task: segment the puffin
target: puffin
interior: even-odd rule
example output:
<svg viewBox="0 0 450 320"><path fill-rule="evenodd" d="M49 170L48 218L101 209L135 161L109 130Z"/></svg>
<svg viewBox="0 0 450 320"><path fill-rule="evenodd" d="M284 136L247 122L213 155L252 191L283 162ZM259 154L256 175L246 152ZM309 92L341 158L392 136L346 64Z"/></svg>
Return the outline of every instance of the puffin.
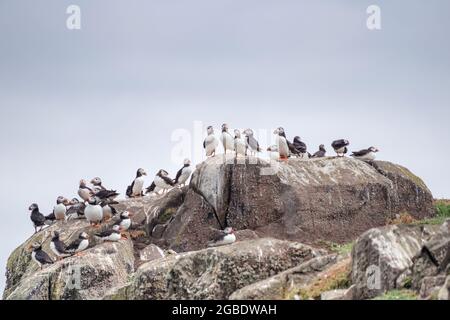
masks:
<svg viewBox="0 0 450 320"><path fill-rule="evenodd" d="M208 126L207 129L207 136L204 141L203 144L206 154L207 157L211 157L215 156L216 149L218 146L219 142L217 138L216 138L214 134L214 130L212 126Z"/></svg>
<svg viewBox="0 0 450 320"><path fill-rule="evenodd" d="M293 142L293 149L295 149L296 153L297 156L301 158L307 159L311 156L310 155L307 151L307 147L305 143L300 140L302 139L298 136L295 136Z"/></svg>
<svg viewBox="0 0 450 320"><path fill-rule="evenodd" d="M58 260L60 260L64 257L67 257L68 255L66 251L66 246L63 241L60 240L60 236L59 232L55 231L54 232L54 233L50 243L50 247L52 251L57 257Z"/></svg>
<svg viewBox="0 0 450 320"><path fill-rule="evenodd" d="M114 225L112 228L102 232L95 234L95 235L103 241L107 241L114 242L119 241L122 237L120 231L120 226L118 225Z"/></svg>
<svg viewBox="0 0 450 320"><path fill-rule="evenodd" d="M148 193L154 192L159 193L162 189L163 193L169 189L174 186L174 180L172 180L169 176L168 172L162 169L160 170L159 170L155 177L153 182L146 190L147 194Z"/></svg>
<svg viewBox="0 0 450 320"><path fill-rule="evenodd" d="M30 249L32 250L31 256L33 261L35 261L39 266L42 271L43 266L47 264L53 264L54 262L46 252L42 250L42 245L37 243L33 243Z"/></svg>
<svg viewBox="0 0 450 320"><path fill-rule="evenodd" d="M84 211L86 219L90 224L96 226L94 227L99 227L100 224L103 218L103 210L100 204L99 198L93 197L89 199L89 200Z"/></svg>
<svg viewBox="0 0 450 320"><path fill-rule="evenodd" d="M102 181L100 177L96 177L91 180L91 184L93 185L92 191L93 190L94 195L100 199L113 199L115 198L120 194L115 191L117 190L109 190L105 188L102 184Z"/></svg>
<svg viewBox="0 0 450 320"><path fill-rule="evenodd" d="M319 147L319 151L315 152L312 156L312 158L318 158L325 157L326 153L325 147L322 143Z"/></svg>
<svg viewBox="0 0 450 320"><path fill-rule="evenodd" d="M348 151L347 147L350 145L349 141L344 139L340 139L332 142L331 146L332 146L338 157L344 157L344 156Z"/></svg>
<svg viewBox="0 0 450 320"><path fill-rule="evenodd" d="M174 182L174 185L183 186L184 186L186 182L189 178L192 172L191 163L192 162L188 159L185 159L183 163L183 167L177 172Z"/></svg>
<svg viewBox="0 0 450 320"><path fill-rule="evenodd" d="M131 218L134 215L127 211L125 211L120 214L120 221L119 223L120 231L128 231L128 230L131 226L132 223Z"/></svg>
<svg viewBox="0 0 450 320"><path fill-rule="evenodd" d="M32 222L35 229L35 233L39 232L38 231L37 229L38 227L40 232L44 226L47 225L51 225L55 219L55 217L53 213L50 214L46 216L39 211L39 206L35 203L34 203L29 207L29 211L31 211L31 213L30 217Z"/></svg>
<svg viewBox="0 0 450 320"><path fill-rule="evenodd" d="M89 237L87 233L85 232L81 232L78 237L77 239L76 239L66 247L66 252L71 254L80 255L80 253L88 248L89 244Z"/></svg>
<svg viewBox="0 0 450 320"><path fill-rule="evenodd" d="M92 189L88 187L86 182L83 178L81 181L80 179L78 194L83 201L88 202L91 197L94 194Z"/></svg>
<svg viewBox="0 0 450 320"><path fill-rule="evenodd" d="M208 242L208 247L215 247L227 245L234 243L236 241L236 237L234 233L234 230L230 227L226 227L223 231L219 231L216 236L212 240Z"/></svg>
<svg viewBox="0 0 450 320"><path fill-rule="evenodd" d="M235 129L234 132L235 135L234 140L234 148L236 153L236 157L240 155L241 156L245 156L246 154L246 142L242 139L240 131L237 129Z"/></svg>
<svg viewBox="0 0 450 320"><path fill-rule="evenodd" d="M278 147L277 145L273 145L269 147L268 146L267 150L269 154L270 159L273 161L278 161L280 159L280 155L278 151Z"/></svg>
<svg viewBox="0 0 450 320"><path fill-rule="evenodd" d="M145 170L141 168L137 170L136 177L133 181L131 185L127 187L126 195L131 198L134 197L139 197L143 196L144 176L148 175L147 174Z"/></svg>
<svg viewBox="0 0 450 320"><path fill-rule="evenodd" d="M243 132L246 137L246 151L245 155L247 155L247 152L249 148L250 150L250 154L252 155L256 155L257 152L261 152L261 149L258 142L254 137L254 133L252 129L248 128Z"/></svg>
<svg viewBox="0 0 450 320"><path fill-rule="evenodd" d="M37 204L33 203L29 208L29 211L31 211L31 213L30 217L32 222L35 229L35 233L39 232L37 230L39 227L39 231L43 229L42 228L46 225L46 220L45 216L41 213L39 212L39 208Z"/></svg>
<svg viewBox="0 0 450 320"><path fill-rule="evenodd" d="M65 197L61 196L59 196L56 201L56 206L54 206L53 212L53 216L54 214L56 220L60 221L62 220L64 221L66 217L67 208L66 206L67 200Z"/></svg>
<svg viewBox="0 0 450 320"><path fill-rule="evenodd" d="M356 159L357 159L365 161L371 161L375 160L376 156L376 154L379 150L376 148L372 146L367 149L363 149L359 151L353 151L351 155L353 157Z"/></svg>
<svg viewBox="0 0 450 320"><path fill-rule="evenodd" d="M104 221L108 221L114 216L117 214L117 210L112 206L120 203L111 199L107 199L102 201L101 201L100 205L102 208L103 213L103 217Z"/></svg>
<svg viewBox="0 0 450 320"><path fill-rule="evenodd" d="M279 155L281 160L287 160L290 154L290 151L287 139L286 138L284 130L281 126L274 131L274 133L276 136L276 145L278 148Z"/></svg>
<svg viewBox="0 0 450 320"><path fill-rule="evenodd" d="M69 206L66 212L66 219L68 220L84 218L84 212L86 205L82 202L80 202L77 198L73 198L73 199L69 201Z"/></svg>
<svg viewBox="0 0 450 320"><path fill-rule="evenodd" d="M228 125L223 123L222 128L221 140L224 150L225 155L227 152L227 150L231 151L235 151L234 146L234 141L233 137L228 131Z"/></svg>

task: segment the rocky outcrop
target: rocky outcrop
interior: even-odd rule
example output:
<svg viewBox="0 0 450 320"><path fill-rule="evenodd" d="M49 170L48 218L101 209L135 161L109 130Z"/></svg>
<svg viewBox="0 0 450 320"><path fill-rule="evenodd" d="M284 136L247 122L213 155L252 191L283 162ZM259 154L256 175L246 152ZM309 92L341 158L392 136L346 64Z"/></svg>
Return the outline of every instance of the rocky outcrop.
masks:
<svg viewBox="0 0 450 320"><path fill-rule="evenodd" d="M404 281L409 269L413 264L413 259L421 249L428 239L440 229L436 226L410 226L406 225L398 226L394 225L381 228L371 229L358 238L352 250L352 281L355 285L354 295L356 299L366 299L375 297L385 292L396 288L401 285L399 279Z"/></svg>
<svg viewBox="0 0 450 320"><path fill-rule="evenodd" d="M272 239L258 239L235 243L229 246L207 249L186 253L147 263L143 265L138 269L129 286L118 293L121 298L132 299L227 299L233 292L250 284L272 276L323 254L320 250L315 250L308 246L297 243Z"/></svg>
<svg viewBox="0 0 450 320"><path fill-rule="evenodd" d="M417 255L414 257L411 269L412 288L419 292L421 298L435 298L439 295L442 300L446 295L448 298L448 277L450 273L450 220L447 220L435 234L425 243L423 245Z"/></svg>
<svg viewBox="0 0 450 320"><path fill-rule="evenodd" d="M385 225L387 220L404 211L417 218L433 215L431 194L422 181L403 167L385 162L376 161L371 164L348 158L326 158L307 161L294 159L273 166L250 157L238 163L223 163L219 155L199 165L194 173L189 187L175 188L164 194L119 201L118 210L127 210L135 214L128 239L113 243L97 243L93 235L98 230L91 228L85 220L60 222L34 235L12 253L8 261L5 299L226 299L230 297L246 299L281 299L288 290L305 287L317 276L324 273L335 258L300 242L312 245L320 241L347 242L370 228ZM396 249L391 252L370 239L361 241L353 256L359 260L355 266L354 280L357 284L365 280L361 273L365 266L379 261L393 261L381 263L395 274L386 278L387 288L391 287L401 269L410 266L410 254L422 245L422 237L428 232L426 228L420 232L405 233L405 239L393 241L405 243L407 249ZM69 243L84 230L90 235L91 246L82 257L70 257L39 270L26 249L34 242L40 242L49 254L50 233L58 229L64 242ZM216 230L230 225L236 231L237 241L234 245L219 248L205 249L207 243ZM391 230L380 238L379 243L389 243L396 239L396 231ZM427 248L440 259L439 245L431 245ZM363 289L359 290L361 297L371 296ZM383 258L392 254L400 257ZM112 226L113 221L103 226ZM369 253L364 258L363 250ZM423 273L418 269L412 272Z"/></svg>
<svg viewBox="0 0 450 320"><path fill-rule="evenodd" d="M336 262L338 257L334 254L317 257L301 264L300 265L282 272L276 275L260 281L253 283L234 292L229 298L231 300L280 300L288 298L295 290L308 285L313 281L318 274Z"/></svg>
<svg viewBox="0 0 450 320"><path fill-rule="evenodd" d="M279 163L274 169L267 163L248 157L245 163L228 163L223 161L223 157L218 156L201 163L194 173L185 201L167 227L163 235L169 246L180 251L198 250L203 247L211 234L211 228L218 228L228 225L237 230L248 229L253 230L261 237L272 237L310 243L320 240L327 240L340 243L352 240L365 231L371 228L385 225L387 221L400 212L407 212L415 218L423 218L434 214L431 194L425 184L417 177L404 167L381 161L376 161L371 164L361 161L348 158L326 158L309 160L291 159L286 163Z"/></svg>

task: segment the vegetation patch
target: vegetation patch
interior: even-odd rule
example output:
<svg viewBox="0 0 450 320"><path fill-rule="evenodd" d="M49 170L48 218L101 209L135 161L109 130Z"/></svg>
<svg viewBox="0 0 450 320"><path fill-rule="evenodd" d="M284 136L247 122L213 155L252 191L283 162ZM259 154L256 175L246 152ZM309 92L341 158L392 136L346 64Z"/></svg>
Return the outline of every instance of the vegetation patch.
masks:
<svg viewBox="0 0 450 320"><path fill-rule="evenodd" d="M319 299L322 293L327 291L339 289L344 289L350 287L351 283L351 263L350 259L346 259L339 262L317 276L310 285L296 290L293 292L291 292L287 298L295 296L299 296L302 300Z"/></svg>
<svg viewBox="0 0 450 320"><path fill-rule="evenodd" d="M375 298L372 300L417 300L418 298L417 294L413 291L409 290L393 290L387 292L382 295Z"/></svg>
<svg viewBox="0 0 450 320"><path fill-rule="evenodd" d="M435 205L436 212L436 216L432 218L424 219L425 220L416 221L415 224L422 225L438 225L442 224L445 220L450 218L450 200L444 199L438 199L440 200L435 200L434 207Z"/></svg>

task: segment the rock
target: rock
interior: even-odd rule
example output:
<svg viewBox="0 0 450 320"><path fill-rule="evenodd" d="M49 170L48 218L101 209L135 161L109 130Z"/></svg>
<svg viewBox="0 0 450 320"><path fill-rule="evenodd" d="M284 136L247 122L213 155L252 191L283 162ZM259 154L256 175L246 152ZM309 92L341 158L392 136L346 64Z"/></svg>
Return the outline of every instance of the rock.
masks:
<svg viewBox="0 0 450 320"><path fill-rule="evenodd" d="M258 239L259 238L258 234L254 231L252 230L247 229L243 230L239 230L235 232L237 242L242 241Z"/></svg>
<svg viewBox="0 0 450 320"><path fill-rule="evenodd" d="M35 265L29 267L32 271L27 275L23 277L19 284L5 291L4 298L8 300L69 300L102 299L111 289L111 287L125 285L128 274L133 273L133 252L131 241L126 240L115 243L107 243L99 245L94 248L90 249L81 257L71 257L55 263L47 267L42 270L38 270Z"/></svg>
<svg viewBox="0 0 450 320"><path fill-rule="evenodd" d="M165 256L164 252L162 249L155 245L151 244L146 247L140 251L140 260L146 262L158 259L166 257Z"/></svg>
<svg viewBox="0 0 450 320"><path fill-rule="evenodd" d="M286 299L295 288L306 286L313 280L318 273L324 270L337 261L337 255L325 255L314 258L295 267L282 272L269 278L253 283L234 292L229 298L231 300L277 300Z"/></svg>
<svg viewBox="0 0 450 320"><path fill-rule="evenodd" d="M412 276L412 288L420 292L420 295L423 299L433 295L436 295L442 285L444 285L445 280L450 270L450 231L448 227L448 221L446 221L432 237L425 243L423 245L417 255L413 260L413 265L411 268Z"/></svg>
<svg viewBox="0 0 450 320"><path fill-rule="evenodd" d="M142 265L137 271L126 290L126 299L227 299L233 292L254 282L264 279L316 257L323 253L308 246L298 243L265 238L261 239L238 242L232 245L169 256Z"/></svg>
<svg viewBox="0 0 450 320"><path fill-rule="evenodd" d="M397 285L397 280L407 269L413 265L413 258L421 249L423 244L434 234L438 231L439 227L435 226L421 226L395 225L382 228L371 229L359 237L354 246L352 252L352 281L355 286L355 299L366 299L375 297L386 291L395 289Z"/></svg>
<svg viewBox="0 0 450 320"><path fill-rule="evenodd" d="M352 300L352 292L354 287L351 287L347 289L339 289L327 291L322 293L321 296L321 300Z"/></svg>
<svg viewBox="0 0 450 320"><path fill-rule="evenodd" d="M227 225L237 230L253 230L261 237L270 237L308 243L324 240L340 243L349 242L370 228L382 226L397 213L406 212L418 219L434 215L432 195L424 183L404 167L381 161L376 161L371 164L350 158L323 158L306 161L299 159L291 159L286 163L279 163L277 171L270 175L262 174L271 169L268 163L254 158L246 158L245 164L228 164L223 162L223 157L218 156L209 159L198 166L192 177L191 183L184 202L168 225L163 235L169 246L180 251L198 250L204 247L212 233L211 228L218 229ZM191 232L195 228L197 232Z"/></svg>
<svg viewBox="0 0 450 320"><path fill-rule="evenodd" d="M438 293L438 299L441 300L450 300L450 274L446 279L444 284Z"/></svg>

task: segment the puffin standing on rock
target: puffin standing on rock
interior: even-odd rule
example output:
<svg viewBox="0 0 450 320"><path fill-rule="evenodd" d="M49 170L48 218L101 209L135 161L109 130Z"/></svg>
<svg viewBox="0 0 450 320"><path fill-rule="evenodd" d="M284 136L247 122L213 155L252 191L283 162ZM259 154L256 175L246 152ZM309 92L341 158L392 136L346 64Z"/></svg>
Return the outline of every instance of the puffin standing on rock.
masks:
<svg viewBox="0 0 450 320"><path fill-rule="evenodd" d="M297 156L303 159L308 159L310 156L308 152L307 151L307 147L305 143L300 140L302 139L298 136L295 136L293 142L293 149L295 149L295 152Z"/></svg>
<svg viewBox="0 0 450 320"><path fill-rule="evenodd" d="M214 134L214 130L212 126L208 126L207 129L207 136L204 141L203 144L206 154L207 157L211 157L215 156L216 149L219 143L218 139L216 138Z"/></svg>
<svg viewBox="0 0 450 320"><path fill-rule="evenodd" d="M89 199L88 204L84 210L85 216L88 222L92 225L98 228L103 219L103 210L101 206L98 198L94 197L93 197Z"/></svg>
<svg viewBox="0 0 450 320"><path fill-rule="evenodd" d="M144 183L144 178L147 174L145 170L141 168L137 170L136 177L133 181L132 184L128 187L126 191L126 195L131 198L136 197L140 197L144 195L143 191Z"/></svg>
<svg viewBox="0 0 450 320"><path fill-rule="evenodd" d="M227 245L234 243L236 241L236 237L234 233L234 230L230 227L226 227L223 231L219 231L216 236L212 240L208 242L208 247L215 247Z"/></svg>
<svg viewBox="0 0 450 320"><path fill-rule="evenodd" d="M68 200L64 197L63 196L59 196L57 199L56 203L57 203L53 210L53 215L54 215L56 220L60 221L62 220L64 221L66 217L66 215L67 209L66 204L68 204Z"/></svg>
<svg viewBox="0 0 450 320"><path fill-rule="evenodd" d="M313 158L320 158L325 157L326 153L326 152L325 148L323 144L322 143L319 147L319 151L315 152L312 157Z"/></svg>
<svg viewBox="0 0 450 320"><path fill-rule="evenodd" d="M42 250L42 245L37 243L33 243L29 250L32 250L31 256L33 261L35 261L39 266L42 271L43 266L47 264L53 264L54 262L46 252Z"/></svg>
<svg viewBox="0 0 450 320"><path fill-rule="evenodd" d="M88 202L91 197L94 194L92 189L88 187L86 182L83 178L81 181L80 179L78 194L83 201Z"/></svg>
<svg viewBox="0 0 450 320"><path fill-rule="evenodd" d="M245 155L247 156L247 152L249 148L250 150L250 155L256 155L257 152L261 152L261 149L258 142L254 137L254 133L252 129L248 128L250 129L247 129L243 132L246 137L246 151Z"/></svg>
<svg viewBox="0 0 450 320"><path fill-rule="evenodd" d="M347 147L350 145L349 141L344 139L341 139L333 141L331 145L335 151L338 157L344 157L344 156L348 151Z"/></svg>
<svg viewBox="0 0 450 320"><path fill-rule="evenodd" d="M100 199L113 199L115 198L120 194L115 191L117 190L109 190L105 188L102 184L102 182L101 178L97 177L96 177L91 180L91 184L93 185L93 189L94 195Z"/></svg>
<svg viewBox="0 0 450 320"><path fill-rule="evenodd" d="M242 139L240 131L237 129L235 129L234 132L235 135L234 140L234 148L236 153L236 157L240 155L241 156L245 156L246 154L246 142Z"/></svg>
<svg viewBox="0 0 450 320"><path fill-rule="evenodd" d="M68 220L84 218L84 210L86 206L83 202L80 202L77 198L73 198L69 203L69 207L66 212L66 219Z"/></svg>
<svg viewBox="0 0 450 320"><path fill-rule="evenodd" d="M276 145L278 149L280 160L282 160L286 161L289 157L290 151L287 139L286 139L284 130L281 126L274 131L274 133L276 136Z"/></svg>
<svg viewBox="0 0 450 320"><path fill-rule="evenodd" d="M186 182L189 178L192 172L191 163L192 162L188 159L186 159L185 158L183 167L177 172L174 182L174 185L177 185L181 187L185 185Z"/></svg>
<svg viewBox="0 0 450 320"><path fill-rule="evenodd" d="M153 182L146 190L147 193L154 192L159 193L162 189L163 193L167 190L171 188L175 185L174 182L169 176L168 172L162 169L160 170L159 170L155 177Z"/></svg>
<svg viewBox="0 0 450 320"><path fill-rule="evenodd" d="M235 151L234 146L234 141L233 137L228 131L228 126L227 124L223 124L222 126L222 130L221 139L223 145L224 151L225 156L227 152L227 150L231 151Z"/></svg>
<svg viewBox="0 0 450 320"><path fill-rule="evenodd" d="M372 146L367 149L365 149L358 151L353 151L351 155L353 157L356 159L362 160L365 161L371 161L375 160L376 156L376 154L379 150L376 148Z"/></svg>
<svg viewBox="0 0 450 320"><path fill-rule="evenodd" d="M50 243L50 247L53 252L57 257L58 260L62 260L61 259L68 256L67 252L66 251L66 246L63 241L60 240L60 237L59 232L55 231Z"/></svg>
<svg viewBox="0 0 450 320"><path fill-rule="evenodd" d="M118 241L122 238L120 231L120 227L119 225L115 225L110 229L96 234L97 237L101 239L101 241L117 242Z"/></svg>
<svg viewBox="0 0 450 320"><path fill-rule="evenodd" d="M72 254L77 255L81 255L81 252L85 250L89 247L89 237L87 233L85 232L81 232L78 238L71 243L66 247L66 252Z"/></svg>
<svg viewBox="0 0 450 320"><path fill-rule="evenodd" d="M38 205L34 203L29 207L29 211L31 211L31 213L30 217L32 222L35 229L35 233L39 232L38 231L37 229L38 227L40 232L44 226L52 224L54 217L53 213L49 215L45 216L41 213L40 213Z"/></svg>

